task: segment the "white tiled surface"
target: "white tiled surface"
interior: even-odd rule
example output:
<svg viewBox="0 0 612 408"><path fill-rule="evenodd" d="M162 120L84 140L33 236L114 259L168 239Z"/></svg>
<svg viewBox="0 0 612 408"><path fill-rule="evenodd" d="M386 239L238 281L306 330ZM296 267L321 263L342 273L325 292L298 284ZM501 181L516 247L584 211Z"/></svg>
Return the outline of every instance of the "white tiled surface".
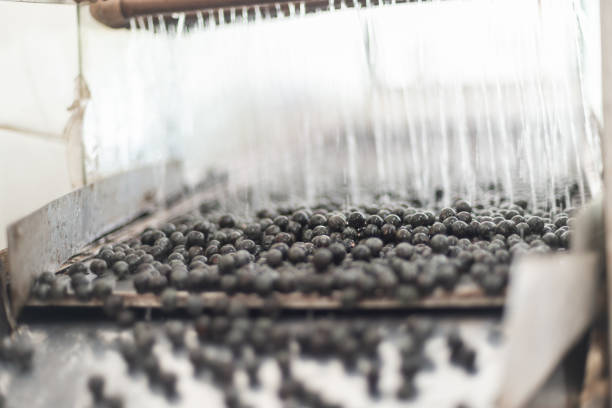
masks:
<svg viewBox="0 0 612 408"><path fill-rule="evenodd" d="M6 227L11 223L71 190L71 186L67 164L67 147L63 140L47 138L9 131L0 129L0 248L6 248Z"/></svg>
<svg viewBox="0 0 612 408"><path fill-rule="evenodd" d="M73 101L73 83L78 73L76 7L69 5L30 3L0 1L0 125L60 135L69 115L67 108Z"/></svg>

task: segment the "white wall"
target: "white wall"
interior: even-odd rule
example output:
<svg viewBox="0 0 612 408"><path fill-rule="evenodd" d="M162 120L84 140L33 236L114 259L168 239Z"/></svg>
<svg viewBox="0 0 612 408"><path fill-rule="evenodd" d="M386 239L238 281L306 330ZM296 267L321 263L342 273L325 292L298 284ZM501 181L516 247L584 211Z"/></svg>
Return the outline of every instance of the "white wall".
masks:
<svg viewBox="0 0 612 408"><path fill-rule="evenodd" d="M6 226L72 189L71 180L68 168L68 144L61 134L71 114L67 109L73 102L73 84L78 72L76 7L70 5L38 4L0 1L0 248L6 247Z"/></svg>
<svg viewBox="0 0 612 408"><path fill-rule="evenodd" d="M0 90L0 125L7 125L18 128L60 135L69 115L67 108L73 101L73 82L78 72L76 7L68 5L42 4L0 1Z"/></svg>
<svg viewBox="0 0 612 408"><path fill-rule="evenodd" d="M3 231L12 222L54 199L70 191L71 187L68 174L66 145L61 139L45 138L17 132L0 129L0 175L0 225ZM0 248L6 247L6 236L4 232L0 235Z"/></svg>

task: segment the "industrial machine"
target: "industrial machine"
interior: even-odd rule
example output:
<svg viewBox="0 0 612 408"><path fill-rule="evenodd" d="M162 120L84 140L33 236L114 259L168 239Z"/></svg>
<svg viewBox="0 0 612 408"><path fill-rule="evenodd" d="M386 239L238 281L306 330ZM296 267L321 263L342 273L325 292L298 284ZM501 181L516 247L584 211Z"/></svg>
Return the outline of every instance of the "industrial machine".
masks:
<svg viewBox="0 0 612 408"><path fill-rule="evenodd" d="M75 189L13 224L7 229L8 248L0 253L3 342L0 349L5 406L263 406L428 407L609 406L608 269L609 186L610 43L612 8L606 2L569 0L326 1L176 0L100 0L67 4L75 10L78 65L74 100L64 132Z"/></svg>

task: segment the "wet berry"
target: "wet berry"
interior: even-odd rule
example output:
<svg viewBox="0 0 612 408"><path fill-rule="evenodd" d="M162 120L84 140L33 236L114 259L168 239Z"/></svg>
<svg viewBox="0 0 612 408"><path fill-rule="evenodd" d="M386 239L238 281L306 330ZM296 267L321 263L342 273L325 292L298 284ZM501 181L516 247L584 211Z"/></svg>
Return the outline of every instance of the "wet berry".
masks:
<svg viewBox="0 0 612 408"><path fill-rule="evenodd" d="M358 229L363 228L366 224L366 219L364 215L362 213L358 212L354 212L350 213L347 219L348 224L353 228Z"/></svg>
<svg viewBox="0 0 612 408"><path fill-rule="evenodd" d="M326 248L322 248L315 251L313 258L313 263L315 267L318 271L322 271L326 269L332 262L334 258L333 252Z"/></svg>

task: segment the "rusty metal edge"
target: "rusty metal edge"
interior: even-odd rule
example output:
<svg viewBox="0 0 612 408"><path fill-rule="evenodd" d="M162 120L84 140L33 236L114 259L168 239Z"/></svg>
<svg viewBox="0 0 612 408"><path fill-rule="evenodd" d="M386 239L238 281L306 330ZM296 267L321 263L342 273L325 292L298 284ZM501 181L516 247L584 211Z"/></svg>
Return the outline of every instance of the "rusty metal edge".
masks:
<svg viewBox="0 0 612 408"><path fill-rule="evenodd" d="M168 197L179 194L183 187L183 174L181 162L171 162L152 165L122 173L91 184L63 196L9 226L7 231L8 243L8 260L0 276L3 313L12 329L16 327L16 319L21 309L28 299L31 286L36 277L46 270L55 271L71 257L79 252L94 240L145 213L154 211L163 205Z"/></svg>
<svg viewBox="0 0 612 408"><path fill-rule="evenodd" d="M390 298L370 299L364 300L355 305L351 310L416 310L501 308L504 304L504 296L493 297L444 295L431 297L408 303L403 303ZM298 310L336 310L342 308L342 303L338 296L328 296L306 295L297 293L289 294L276 294L275 298L280 308ZM253 294L237 294L230 297L223 292L208 292L200 295L206 305L212 305L217 300L226 298L239 300L248 308L262 308L265 304L265 299ZM123 297L125 306L136 308L161 308L160 298L152 293L140 294L129 291L116 293ZM103 305L104 301L96 299L84 302L72 297L58 300L42 301L33 298L27 302L27 307L45 307L49 306L62 307L99 307ZM176 308L184 308L190 294L185 291L177 291Z"/></svg>
<svg viewBox="0 0 612 408"><path fill-rule="evenodd" d="M10 330L10 323L5 313L0 313L0 335L3 336L7 334ZM8 250L3 248L0 252L0 277L3 276L7 268L8 254Z"/></svg>
<svg viewBox="0 0 612 408"><path fill-rule="evenodd" d="M591 333L585 364L585 376L580 398L579 406L583 408L596 408L610 406L606 365L607 365L606 357L607 341L607 325L603 320L595 325Z"/></svg>

